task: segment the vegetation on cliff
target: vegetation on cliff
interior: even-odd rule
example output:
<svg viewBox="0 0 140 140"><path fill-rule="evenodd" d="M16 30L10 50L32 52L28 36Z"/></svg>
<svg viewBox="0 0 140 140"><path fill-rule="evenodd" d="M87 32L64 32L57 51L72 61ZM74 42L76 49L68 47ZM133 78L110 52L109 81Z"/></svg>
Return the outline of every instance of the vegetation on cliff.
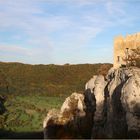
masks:
<svg viewBox="0 0 140 140"><path fill-rule="evenodd" d="M131 66L135 66L140 68L140 48L138 47L135 49L131 49L131 53L130 54L129 53L127 57L123 58L123 59L126 63L127 65Z"/></svg>

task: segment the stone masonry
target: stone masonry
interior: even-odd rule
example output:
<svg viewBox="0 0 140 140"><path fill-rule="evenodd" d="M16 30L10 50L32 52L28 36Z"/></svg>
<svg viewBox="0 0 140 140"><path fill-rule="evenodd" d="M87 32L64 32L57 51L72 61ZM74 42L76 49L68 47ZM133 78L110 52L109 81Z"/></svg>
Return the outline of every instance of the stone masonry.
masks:
<svg viewBox="0 0 140 140"><path fill-rule="evenodd" d="M136 48L139 47L140 47L140 33L135 33L137 34L129 35L125 36L127 37L119 36L114 39L114 68L118 68L124 65L125 66L126 66L126 62L123 59L127 57L131 52L131 50Z"/></svg>

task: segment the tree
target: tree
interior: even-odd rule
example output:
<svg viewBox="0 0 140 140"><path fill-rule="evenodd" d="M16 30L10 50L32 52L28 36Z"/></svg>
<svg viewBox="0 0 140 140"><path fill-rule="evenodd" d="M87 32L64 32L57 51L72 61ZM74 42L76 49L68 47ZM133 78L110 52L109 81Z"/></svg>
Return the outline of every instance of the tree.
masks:
<svg viewBox="0 0 140 140"><path fill-rule="evenodd" d="M103 64L103 66L102 64L98 70L97 69L98 74L102 74L100 75L106 76L108 72L109 68L110 70L110 65Z"/></svg>
<svg viewBox="0 0 140 140"><path fill-rule="evenodd" d="M136 66L140 68L140 47L135 48L137 49L131 49L128 55L127 53L125 58L122 59L126 62L127 67L128 66Z"/></svg>

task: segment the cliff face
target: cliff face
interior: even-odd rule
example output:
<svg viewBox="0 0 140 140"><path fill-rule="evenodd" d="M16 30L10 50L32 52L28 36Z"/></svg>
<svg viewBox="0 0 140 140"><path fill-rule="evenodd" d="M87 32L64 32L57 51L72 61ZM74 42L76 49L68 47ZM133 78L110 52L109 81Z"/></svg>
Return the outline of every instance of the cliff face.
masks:
<svg viewBox="0 0 140 140"><path fill-rule="evenodd" d="M85 90L84 94L75 93L68 97L62 106L61 110L56 113L54 111L50 111L45 119L44 124L44 135L48 138L64 138L140 138L140 69L136 68L125 68L113 69L113 68L109 70L108 74L105 79L102 75L94 76L88 81L85 86Z"/></svg>

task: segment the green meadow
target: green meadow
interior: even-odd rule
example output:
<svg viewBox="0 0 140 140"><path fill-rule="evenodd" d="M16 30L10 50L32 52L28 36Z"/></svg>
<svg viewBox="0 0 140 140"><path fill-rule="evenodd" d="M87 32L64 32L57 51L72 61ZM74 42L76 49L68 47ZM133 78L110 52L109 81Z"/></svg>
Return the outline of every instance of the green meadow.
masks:
<svg viewBox="0 0 140 140"><path fill-rule="evenodd" d="M41 131L42 129L42 124L43 120L47 114L48 110L52 109L53 108L60 108L65 98L65 97L54 97L35 95L36 96L30 95L28 96L20 96L12 97L14 96L9 97L5 103L5 106L7 110L4 114L5 118L4 129L7 130L19 132L36 131Z"/></svg>

